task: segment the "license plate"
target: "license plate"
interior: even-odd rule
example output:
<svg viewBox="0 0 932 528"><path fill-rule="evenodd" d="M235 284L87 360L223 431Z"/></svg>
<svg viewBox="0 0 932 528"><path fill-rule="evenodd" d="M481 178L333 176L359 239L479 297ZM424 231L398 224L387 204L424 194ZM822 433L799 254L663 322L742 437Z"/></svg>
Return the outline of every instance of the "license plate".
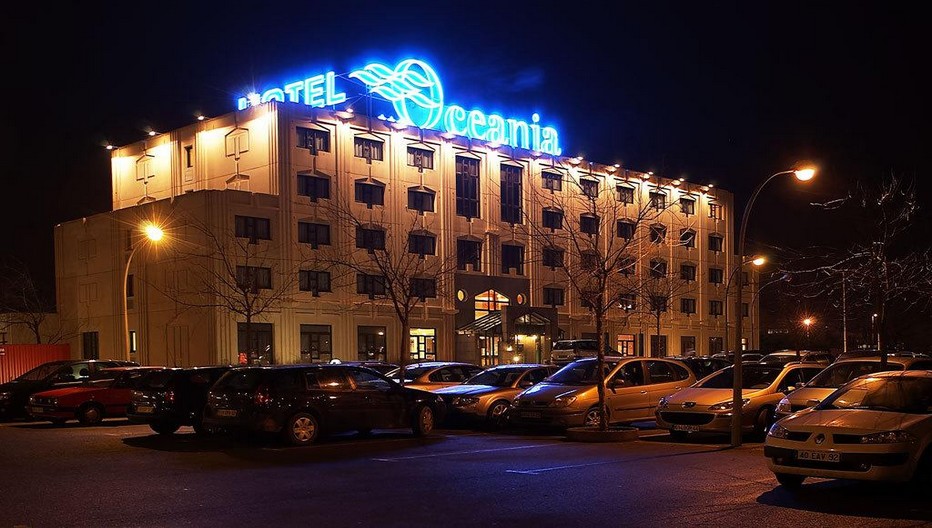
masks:
<svg viewBox="0 0 932 528"><path fill-rule="evenodd" d="M827 462L836 463L840 462L840 454L835 452L817 451L797 451L797 459L800 460Z"/></svg>
<svg viewBox="0 0 932 528"><path fill-rule="evenodd" d="M686 425L676 424L672 426L672 430L676 431L691 432L699 432L699 426L695 425Z"/></svg>
<svg viewBox="0 0 932 528"><path fill-rule="evenodd" d="M540 412L521 412L520 415L521 418L539 419L542 416Z"/></svg>
<svg viewBox="0 0 932 528"><path fill-rule="evenodd" d="M137 406L136 409L137 413L144 414L149 414L154 413L156 407L152 406Z"/></svg>
<svg viewBox="0 0 932 528"><path fill-rule="evenodd" d="M43 407L39 407L33 406L35 407L30 407L30 412L35 413L42 413L44 412L44 408Z"/></svg>
<svg viewBox="0 0 932 528"><path fill-rule="evenodd" d="M215 412L218 417L235 417L237 414L237 410L219 409Z"/></svg>

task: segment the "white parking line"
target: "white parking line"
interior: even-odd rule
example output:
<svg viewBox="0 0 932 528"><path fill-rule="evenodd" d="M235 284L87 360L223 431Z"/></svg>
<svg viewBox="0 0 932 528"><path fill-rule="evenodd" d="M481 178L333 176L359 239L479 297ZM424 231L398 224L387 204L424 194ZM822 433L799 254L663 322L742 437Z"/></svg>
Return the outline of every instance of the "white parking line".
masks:
<svg viewBox="0 0 932 528"><path fill-rule="evenodd" d="M508 473L528 475L538 475L544 472L567 469L571 469L618 463L626 461L622 459L614 460L581 464L557 466L527 470L507 470L504 472Z"/></svg>
<svg viewBox="0 0 932 528"><path fill-rule="evenodd" d="M448 456L476 454L498 452L527 449L550 446L555 444L538 444L534 445L529 445L501 448L474 450L450 452L401 457L389 458L374 458L373 461L388 462L393 462L407 460Z"/></svg>

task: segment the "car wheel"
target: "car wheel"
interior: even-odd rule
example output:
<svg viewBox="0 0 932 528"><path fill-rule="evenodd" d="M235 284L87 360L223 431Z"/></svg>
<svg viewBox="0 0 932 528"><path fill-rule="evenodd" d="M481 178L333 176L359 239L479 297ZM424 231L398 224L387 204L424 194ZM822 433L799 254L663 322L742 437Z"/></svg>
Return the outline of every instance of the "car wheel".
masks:
<svg viewBox="0 0 932 528"><path fill-rule="evenodd" d="M688 432L683 431L669 430L669 434L672 440L678 441L682 441L686 440L688 436Z"/></svg>
<svg viewBox="0 0 932 528"><path fill-rule="evenodd" d="M774 421L773 410L768 407L764 407L759 412L755 420L755 424L754 435L759 439L764 439L766 436L769 429Z"/></svg>
<svg viewBox="0 0 932 528"><path fill-rule="evenodd" d="M510 406L509 402L505 400L498 400L500 401L493 402L489 409L487 416L487 421L490 426L495 427L500 427L504 425L506 417L506 414Z"/></svg>
<svg viewBox="0 0 932 528"><path fill-rule="evenodd" d="M777 481L784 487L791 490L796 490L800 488L806 477L802 475L776 473L775 476Z"/></svg>
<svg viewBox="0 0 932 528"><path fill-rule="evenodd" d="M301 412L294 415L287 421L283 430L283 434L286 441L290 444L296 446L304 446L312 444L317 438L319 433L319 427L317 419L311 414L305 412Z"/></svg>
<svg viewBox="0 0 932 528"><path fill-rule="evenodd" d="M163 422L161 423L154 423L150 424L150 428L156 433L160 435L170 435L177 431L180 427L180 424L169 422Z"/></svg>
<svg viewBox="0 0 932 528"><path fill-rule="evenodd" d="M417 436L425 436L430 434L434 427L434 413L431 407L427 405L423 405L416 409L416 410L412 427L413 433Z"/></svg>
<svg viewBox="0 0 932 528"><path fill-rule="evenodd" d="M78 414L79 423L86 426L99 424L103 418L103 410L98 404L87 404L79 409Z"/></svg>
<svg viewBox="0 0 932 528"><path fill-rule="evenodd" d="M584 419L584 426L596 427L600 425L601 419L601 414L598 406L592 406L586 413Z"/></svg>

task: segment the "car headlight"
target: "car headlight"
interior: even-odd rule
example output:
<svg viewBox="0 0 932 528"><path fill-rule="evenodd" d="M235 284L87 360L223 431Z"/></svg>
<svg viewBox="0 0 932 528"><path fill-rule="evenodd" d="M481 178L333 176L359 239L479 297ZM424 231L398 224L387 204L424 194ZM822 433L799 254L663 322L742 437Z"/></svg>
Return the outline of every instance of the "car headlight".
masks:
<svg viewBox="0 0 932 528"><path fill-rule="evenodd" d="M725 411L733 409L733 400L729 400L724 402L710 406L708 410L715 411ZM745 406L749 404L751 399L746 398L742 400L742 405Z"/></svg>
<svg viewBox="0 0 932 528"><path fill-rule="evenodd" d="M658 404L658 408L660 409L664 409L668 407L669 402L667 397L661 397L659 400Z"/></svg>
<svg viewBox="0 0 932 528"><path fill-rule="evenodd" d="M30 395L28 400L30 404L35 404L36 400L36 398L34 395Z"/></svg>
<svg viewBox="0 0 932 528"><path fill-rule="evenodd" d="M860 443L865 444L879 444L902 443L914 442L916 438L911 434L905 431L888 431L886 432L876 433L863 436L861 439Z"/></svg>
<svg viewBox="0 0 932 528"><path fill-rule="evenodd" d="M11 393L9 392L0 392L0 401L4 401L10 399L11 395Z"/></svg>
<svg viewBox="0 0 932 528"><path fill-rule="evenodd" d="M784 397L785 398L781 399L776 408L777 413L792 413L792 406L788 398Z"/></svg>
<svg viewBox="0 0 932 528"><path fill-rule="evenodd" d="M452 400L452 405L458 407L463 407L475 405L479 402L479 398L473 397L457 397Z"/></svg>
<svg viewBox="0 0 932 528"><path fill-rule="evenodd" d="M58 400L55 398L51 398L53 399L48 400L50 406L51 405L53 407L57 407L58 405Z"/></svg>
<svg viewBox="0 0 932 528"><path fill-rule="evenodd" d="M787 429L778 423L773 424L768 432L768 436L774 438L783 439L787 437Z"/></svg>
<svg viewBox="0 0 932 528"><path fill-rule="evenodd" d="M565 396L560 396L556 398L551 402L551 406L560 408L569 406L577 400L577 395L567 395Z"/></svg>

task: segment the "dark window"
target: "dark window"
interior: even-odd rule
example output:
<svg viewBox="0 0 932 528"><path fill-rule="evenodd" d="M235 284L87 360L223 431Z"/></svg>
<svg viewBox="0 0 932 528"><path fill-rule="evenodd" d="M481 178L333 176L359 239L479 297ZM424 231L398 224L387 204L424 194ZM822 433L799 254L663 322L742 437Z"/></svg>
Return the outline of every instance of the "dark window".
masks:
<svg viewBox="0 0 932 528"><path fill-rule="evenodd" d="M654 295L649 297L650 308L651 312L666 312L667 310L668 300L666 296Z"/></svg>
<svg viewBox="0 0 932 528"><path fill-rule="evenodd" d="M434 169L434 153L431 151L409 146L407 149L407 165L410 166L417 167L420 169Z"/></svg>
<svg viewBox="0 0 932 528"><path fill-rule="evenodd" d="M681 264L680 272L680 276L681 280L688 281L696 281L696 266L691 264Z"/></svg>
<svg viewBox="0 0 932 528"><path fill-rule="evenodd" d="M709 217L716 219L723 219L723 207L719 204L713 203L709 203Z"/></svg>
<svg viewBox="0 0 932 528"><path fill-rule="evenodd" d="M562 191L562 183L563 179L561 173L546 171L542 171L541 178L542 176L542 188L554 191Z"/></svg>
<svg viewBox="0 0 932 528"><path fill-rule="evenodd" d="M709 351L710 355L719 353L723 352L724 348L723 341L723 337L709 337Z"/></svg>
<svg viewBox="0 0 932 528"><path fill-rule="evenodd" d="M357 293L368 295L371 297L378 295L384 295L386 290L384 277L380 275L374 275L359 273L357 276Z"/></svg>
<svg viewBox="0 0 932 528"><path fill-rule="evenodd" d="M715 284L723 284L723 277L724 273L721 268L709 268L708 273L709 271L709 282Z"/></svg>
<svg viewBox="0 0 932 528"><path fill-rule="evenodd" d="M692 298L681 298L681 305L680 309L681 313L688 314L696 314L696 299Z"/></svg>
<svg viewBox="0 0 932 528"><path fill-rule="evenodd" d="M269 365L274 363L273 336L273 325L270 323L251 323L239 322L237 326L238 334L237 338L238 342L238 350L247 352L249 364L254 365Z"/></svg>
<svg viewBox="0 0 932 528"><path fill-rule="evenodd" d="M270 220L266 218L243 216L236 215L235 218L235 233L237 237L248 238L251 240L271 240L270 224Z"/></svg>
<svg viewBox="0 0 932 528"><path fill-rule="evenodd" d="M548 228L552 230L562 229L563 223L563 212L558 209L544 209L542 213L543 217L542 220L544 228Z"/></svg>
<svg viewBox="0 0 932 528"><path fill-rule="evenodd" d="M687 198L680 198L680 208L681 212L687 215L695 214L695 200Z"/></svg>
<svg viewBox="0 0 932 528"><path fill-rule="evenodd" d="M723 244L724 238L718 235L709 235L708 239L709 249L710 251L719 252L723 251Z"/></svg>
<svg viewBox="0 0 932 528"><path fill-rule="evenodd" d="M308 325L302 324L300 327L300 353L302 362L329 362L332 358L332 330L330 325ZM317 380L315 376L313 385L308 384L317 389Z"/></svg>
<svg viewBox="0 0 932 528"><path fill-rule="evenodd" d="M126 298L134 298L134 283L135 283L133 274L128 274L126 280L126 284L125 288L126 294Z"/></svg>
<svg viewBox="0 0 932 528"><path fill-rule="evenodd" d="M564 255L564 250L559 248L544 248L542 258L544 266L553 269L560 267L563 267Z"/></svg>
<svg viewBox="0 0 932 528"><path fill-rule="evenodd" d="M297 148L305 148L309 150L311 154L316 154L319 152L330 152L330 135L328 131L303 127L296 127L297 135Z"/></svg>
<svg viewBox="0 0 932 528"><path fill-rule="evenodd" d="M635 223L623 220L618 220L616 226L617 236L628 240L633 239L636 225Z"/></svg>
<svg viewBox="0 0 932 528"><path fill-rule="evenodd" d="M375 205L384 205L384 195L385 185L363 181L355 181L355 202L364 203L370 208Z"/></svg>
<svg viewBox="0 0 932 528"><path fill-rule="evenodd" d="M354 153L355 157L364 158L368 161L377 160L383 160L383 142L371 139L358 137L354 139Z"/></svg>
<svg viewBox="0 0 932 528"><path fill-rule="evenodd" d="M435 211L435 192L421 188L410 188L408 191L408 209L416 210L420 213Z"/></svg>
<svg viewBox="0 0 932 528"><path fill-rule="evenodd" d="M315 202L321 199L330 199L330 182L329 178L317 176L299 174L297 178L298 190L298 195L309 197L311 202Z"/></svg>
<svg viewBox="0 0 932 528"><path fill-rule="evenodd" d="M319 245L330 245L330 226L326 224L311 223L305 222L298 222L298 242L310 244L312 248L316 249Z"/></svg>
<svg viewBox="0 0 932 528"><path fill-rule="evenodd" d="M627 256L619 258L618 262L619 268L618 270L620 274L628 276L633 275L636 271L636 258L631 256Z"/></svg>
<svg viewBox="0 0 932 528"><path fill-rule="evenodd" d="M721 316L723 313L723 302L716 300L709 300L709 314L712 316Z"/></svg>
<svg viewBox="0 0 932 528"><path fill-rule="evenodd" d="M633 311L636 307L636 294L619 294L619 307L626 311Z"/></svg>
<svg viewBox="0 0 932 528"><path fill-rule="evenodd" d="M749 274L746 270L741 272L742 280L742 285L744 286L748 286L749 284Z"/></svg>
<svg viewBox="0 0 932 528"><path fill-rule="evenodd" d="M666 261L659 259L655 259L650 261L650 276L654 278L662 278L666 277L667 273L667 265Z"/></svg>
<svg viewBox="0 0 932 528"><path fill-rule="evenodd" d="M385 250L385 231L381 229L372 229L360 227L356 227L356 248L365 249L371 252L375 250Z"/></svg>
<svg viewBox="0 0 932 528"><path fill-rule="evenodd" d="M746 318L749 317L749 304L747 303L742 303L742 317Z"/></svg>
<svg viewBox="0 0 932 528"><path fill-rule="evenodd" d="M696 234L694 230L688 229L682 229L680 236L680 242L683 247L690 248L695 248L696 244Z"/></svg>
<svg viewBox="0 0 932 528"><path fill-rule="evenodd" d="M502 274L508 274L513 268L516 275L523 275L524 251L524 247L516 245L502 244Z"/></svg>
<svg viewBox="0 0 932 528"><path fill-rule="evenodd" d="M672 366L668 362L654 361L646 361L649 379L650 384L668 383L677 381L678 377L674 374ZM664 356L666 352L664 349Z"/></svg>
<svg viewBox="0 0 932 528"><path fill-rule="evenodd" d="M95 331L90 332L82 332L82 359L99 359L99 334Z"/></svg>
<svg viewBox="0 0 932 528"><path fill-rule="evenodd" d="M666 194L659 192L649 192L650 207L658 210L662 210L666 208Z"/></svg>
<svg viewBox="0 0 932 528"><path fill-rule="evenodd" d="M598 252L591 250L587 251L580 252L580 265L583 270L588 271L592 271L599 270L601 267L600 256Z"/></svg>
<svg viewBox="0 0 932 528"><path fill-rule="evenodd" d="M585 213L580 216L580 231L590 235L596 235L599 231L599 217L595 215Z"/></svg>
<svg viewBox="0 0 932 528"><path fill-rule="evenodd" d="M467 270L467 265L471 265L473 271L481 271L481 242L469 240L459 239L457 242L457 262L459 270Z"/></svg>
<svg viewBox="0 0 932 528"><path fill-rule="evenodd" d="M359 361L372 360L385 361L386 357L386 328L382 326L359 326L357 330L357 357Z"/></svg>
<svg viewBox="0 0 932 528"><path fill-rule="evenodd" d="M580 179L579 183L582 193L590 198L594 198L598 197L599 189L599 184L597 180L584 179Z"/></svg>
<svg viewBox="0 0 932 528"><path fill-rule="evenodd" d="M193 168L193 146L189 145L184 147L185 155L185 168Z"/></svg>
<svg viewBox="0 0 932 528"><path fill-rule="evenodd" d="M236 266L236 272L237 286L244 291L249 291L255 293L260 289L272 289L271 268L265 267L243 266Z"/></svg>
<svg viewBox="0 0 932 528"><path fill-rule="evenodd" d="M667 336L665 335L658 336L653 334L650 338L650 351L652 356L658 357L667 355Z"/></svg>
<svg viewBox="0 0 932 528"><path fill-rule="evenodd" d="M680 355L696 355L697 350L696 347L696 336L681 336L681 348ZM678 375L678 380L686 380L689 376L689 372L684 369L680 371L677 367L676 371Z"/></svg>
<svg viewBox="0 0 932 528"><path fill-rule="evenodd" d="M410 253L422 255L436 255L436 237L432 235L428 234L410 233L408 239L408 252Z"/></svg>
<svg viewBox="0 0 932 528"><path fill-rule="evenodd" d="M468 218L479 218L479 160L461 157L456 157L456 215Z"/></svg>
<svg viewBox="0 0 932 528"><path fill-rule="evenodd" d="M654 225L650 226L650 238L651 242L657 244L661 244L665 242L667 229L665 225L659 224Z"/></svg>
<svg viewBox="0 0 932 528"><path fill-rule="evenodd" d="M507 222L513 224L522 224L522 168L509 165L501 165L501 218L503 222Z"/></svg>
<svg viewBox="0 0 932 528"><path fill-rule="evenodd" d="M564 305L564 290L560 288L555 288L545 287L543 290L543 305L552 307Z"/></svg>
<svg viewBox="0 0 932 528"><path fill-rule="evenodd" d="M618 201L624 204L632 204L634 201L634 188L622 185L618 185L616 188L616 192Z"/></svg>
<svg viewBox="0 0 932 528"><path fill-rule="evenodd" d="M423 301L427 298L436 298L437 295L436 290L436 283L435 279L429 278L412 278L410 286L410 293L412 297L415 297Z"/></svg>
<svg viewBox="0 0 932 528"><path fill-rule="evenodd" d="M311 292L316 295L321 292L331 292L331 286L330 282L331 276L329 272L323 271L299 270L299 287L300 291L306 291Z"/></svg>

